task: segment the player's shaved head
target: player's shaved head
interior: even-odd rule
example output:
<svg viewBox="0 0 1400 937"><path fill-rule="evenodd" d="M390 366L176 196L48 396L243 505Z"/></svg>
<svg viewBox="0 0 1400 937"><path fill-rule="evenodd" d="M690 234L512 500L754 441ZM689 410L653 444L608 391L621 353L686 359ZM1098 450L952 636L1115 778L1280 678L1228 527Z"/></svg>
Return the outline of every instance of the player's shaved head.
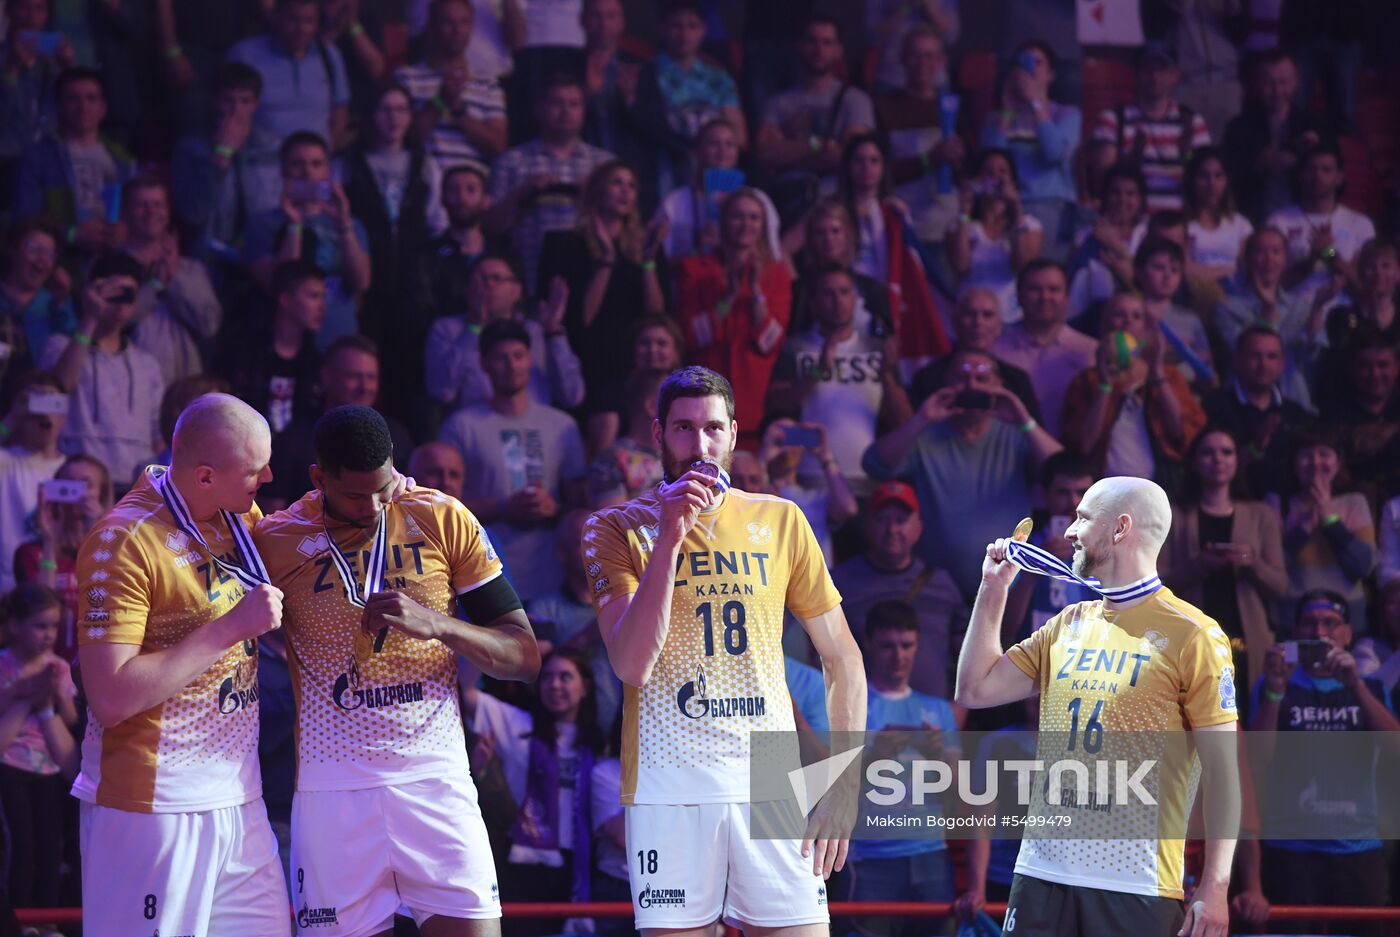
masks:
<svg viewBox="0 0 1400 937"><path fill-rule="evenodd" d="M1131 533L1139 549L1155 557L1165 541L1171 524L1171 505L1165 491L1152 480L1129 476L1117 476L1100 479L1085 494L1085 500L1093 498L1105 514L1112 516L1126 515L1132 520Z"/></svg>
<svg viewBox="0 0 1400 937"><path fill-rule="evenodd" d="M264 443L270 447L270 432L265 419L259 412L237 397L221 393L212 393L198 397L183 410L176 423L172 449L172 465L191 469L199 465L221 466L244 451L251 444Z"/></svg>

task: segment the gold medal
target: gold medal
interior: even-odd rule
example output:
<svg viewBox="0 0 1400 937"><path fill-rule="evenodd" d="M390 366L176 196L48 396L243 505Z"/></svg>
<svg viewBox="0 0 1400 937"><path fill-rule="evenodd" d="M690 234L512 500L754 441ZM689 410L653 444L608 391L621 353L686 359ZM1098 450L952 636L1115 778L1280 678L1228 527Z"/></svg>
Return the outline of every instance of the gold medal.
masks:
<svg viewBox="0 0 1400 937"><path fill-rule="evenodd" d="M353 644L355 659L362 664L369 660L373 652L373 636L362 627L357 627L354 633Z"/></svg>
<svg viewBox="0 0 1400 937"><path fill-rule="evenodd" d="M1020 542L1026 542L1033 529L1033 523L1031 517L1025 517L1016 526L1011 538L1012 540Z"/></svg>

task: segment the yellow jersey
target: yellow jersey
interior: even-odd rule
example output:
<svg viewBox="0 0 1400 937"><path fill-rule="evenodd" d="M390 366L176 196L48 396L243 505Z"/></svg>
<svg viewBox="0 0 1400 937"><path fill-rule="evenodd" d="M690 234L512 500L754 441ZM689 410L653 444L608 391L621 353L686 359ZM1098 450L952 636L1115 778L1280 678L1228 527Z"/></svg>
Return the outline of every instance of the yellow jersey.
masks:
<svg viewBox="0 0 1400 937"><path fill-rule="evenodd" d="M1073 806L1062 798L1050 807L1045 786L1035 784L1029 815L1068 815L1072 825L1063 829L1028 825L1014 871L1051 882L1152 896L1183 898L1184 831L1199 777L1199 762L1184 732L1238 720L1230 641L1215 621L1162 587L1134 607L1106 611L1101 599L1068 606L1007 653L1012 663L1038 683L1041 699L1037 758L1047 767L1062 759L1084 759L1093 764L1105 762L1121 775L1120 759L1129 772L1149 761L1157 762L1142 784L1156 804L1111 802L1121 794L1100 797L1096 786L1087 805ZM1124 778L1112 775L1108 783L1123 792ZM1144 827L1158 831L1154 838L1142 838ZM1065 786L1072 795L1076 787L1067 777Z"/></svg>
<svg viewBox="0 0 1400 937"><path fill-rule="evenodd" d="M374 531L323 519L321 493L314 491L257 524L253 536L274 584L284 592L283 629L287 640L289 669L296 701L297 790L356 790L469 772L459 707L456 652L438 640L422 641L389 628L380 639L361 635L362 609L351 604L330 551L327 530L362 587ZM452 616L457 597L501 576L504 569L479 522L459 501L434 490L420 487L384 509L387 543L384 589L399 591L426 608Z"/></svg>
<svg viewBox="0 0 1400 937"><path fill-rule="evenodd" d="M781 498L730 489L718 507L701 514L679 549L666 642L645 687L624 686L621 801L625 804L691 804L748 802L750 731L795 732L781 644L785 607L804 620L826 613L841 603L809 523L794 503ZM593 515L586 524L581 550L596 609L634 593L654 549L661 506L654 491Z"/></svg>
<svg viewBox="0 0 1400 937"><path fill-rule="evenodd" d="M218 660L170 699L115 726L102 726L91 713L82 747L82 768L73 786L73 795L86 802L137 812L197 812L245 804L262 795L258 759L257 648L253 640L230 647ZM76 623L80 646L99 644L136 645L143 654L167 649L230 610L245 594L238 580L220 571L203 549L181 530L147 471L90 533L80 549L77 562L78 600ZM238 562L237 548L222 515L198 524L198 532L222 560ZM240 520L250 526L262 516L256 506Z"/></svg>

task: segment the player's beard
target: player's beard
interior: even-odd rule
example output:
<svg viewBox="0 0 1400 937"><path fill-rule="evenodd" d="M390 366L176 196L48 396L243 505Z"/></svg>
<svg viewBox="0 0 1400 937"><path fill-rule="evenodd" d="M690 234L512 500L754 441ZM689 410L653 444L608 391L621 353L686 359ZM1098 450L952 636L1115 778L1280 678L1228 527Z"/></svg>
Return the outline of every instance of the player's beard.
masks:
<svg viewBox="0 0 1400 937"><path fill-rule="evenodd" d="M1087 579L1093 577L1097 569L1101 564L1102 557L1094 555L1086 544L1080 541L1079 548L1074 551L1071 561L1071 571L1081 579Z"/></svg>
<svg viewBox="0 0 1400 937"><path fill-rule="evenodd" d="M695 459L688 456L677 456L669 447L663 438L661 449L661 458L663 469L663 478L668 484L673 482L688 471ZM713 461L717 462L726 473L730 471L732 460L732 450L713 457Z"/></svg>

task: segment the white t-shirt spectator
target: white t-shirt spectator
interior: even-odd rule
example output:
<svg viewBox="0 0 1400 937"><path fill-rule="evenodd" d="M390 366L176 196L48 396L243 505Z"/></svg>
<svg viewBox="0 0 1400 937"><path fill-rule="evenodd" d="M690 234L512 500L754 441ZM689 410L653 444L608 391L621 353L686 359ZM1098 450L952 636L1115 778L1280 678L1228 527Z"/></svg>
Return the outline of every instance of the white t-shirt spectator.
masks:
<svg viewBox="0 0 1400 937"><path fill-rule="evenodd" d="M1214 230L1206 228L1195 220L1188 223L1188 258L1191 263L1209 267L1228 267L1230 272L1226 276L1233 276L1245 242L1255 229L1243 214L1237 213L1223 219Z"/></svg>
<svg viewBox="0 0 1400 937"><path fill-rule="evenodd" d="M853 481L861 481L866 477L860 463L864 452L875 440L876 422L882 399L881 371L883 364L883 341L866 333L854 328L852 336L836 346L833 371L818 375L817 383L803 401L800 417L803 422L819 423L826 428L829 447L843 474ZM816 329L789 337L775 372L793 380L800 380L818 371L825 339Z"/></svg>
<svg viewBox="0 0 1400 937"><path fill-rule="evenodd" d="M0 449L0 594L10 590L16 585L13 570L13 560L16 549L29 538L26 529L28 519L38 505L38 488L42 482L52 478L66 458L61 454L51 458L23 449L17 445Z"/></svg>
<svg viewBox="0 0 1400 937"><path fill-rule="evenodd" d="M1351 263L1363 245L1376 236L1375 226L1369 218L1339 203L1331 213L1306 213L1295 203L1277 211L1268 220L1268 225L1279 229L1287 240L1290 265L1304 259L1310 251L1313 232L1319 228L1330 225L1338 255ZM1325 264L1319 263L1292 292L1309 309L1315 294L1328 280L1329 274Z"/></svg>
<svg viewBox="0 0 1400 937"><path fill-rule="evenodd" d="M1012 229L1008 228L1001 237L994 239L988 237L981 223L974 221L969 226L970 262L968 275L959 287L961 292L976 286L990 290L996 295L1004 322L1018 322L1022 317L1015 290L1016 272L1012 262L1011 237ZM1026 213L1020 221L1029 231L1041 231L1043 226L1034 215Z"/></svg>
<svg viewBox="0 0 1400 937"><path fill-rule="evenodd" d="M526 23L527 33L524 48L555 46L583 48L586 38L581 25L582 0L519 0Z"/></svg>
<svg viewBox="0 0 1400 937"><path fill-rule="evenodd" d="M603 826L623 811L620 801L621 775L621 762L614 757L595 762L591 777L591 822L594 835L596 871L627 883L629 874L625 850L601 832Z"/></svg>

